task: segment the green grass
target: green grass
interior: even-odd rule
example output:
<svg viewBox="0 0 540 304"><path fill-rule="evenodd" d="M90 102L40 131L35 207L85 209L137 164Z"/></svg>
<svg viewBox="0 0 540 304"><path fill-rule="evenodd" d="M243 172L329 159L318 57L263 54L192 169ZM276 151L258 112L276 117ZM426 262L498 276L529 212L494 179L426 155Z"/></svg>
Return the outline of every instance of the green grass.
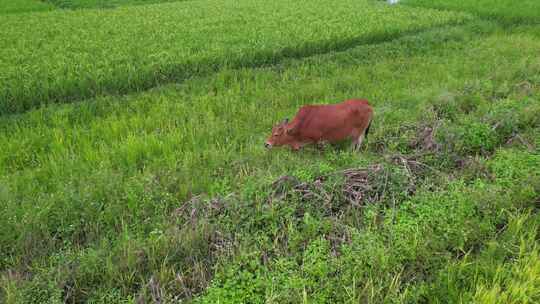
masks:
<svg viewBox="0 0 540 304"><path fill-rule="evenodd" d="M503 22L510 25L516 22L523 23L532 23L536 24L540 23L540 17L538 12L540 11L540 2L535 0L523 0L519 1L507 0L476 0L472 1L466 0L404 0L403 4L410 5L417 7L434 8L446 9L456 11L464 11L476 14L483 17L486 17Z"/></svg>
<svg viewBox="0 0 540 304"><path fill-rule="evenodd" d="M503 229L492 239L488 240L485 247L475 254L468 253L462 259L451 262L439 272L435 281L427 286L431 297L437 299L442 302L446 299L450 299L454 302L497 303L533 303L540 300L538 292L540 285L538 273L540 269L540 260L538 254L538 225L540 221L537 214L525 214L511 215Z"/></svg>
<svg viewBox="0 0 540 304"><path fill-rule="evenodd" d="M0 48L0 113L18 113L37 106L60 102L68 102L107 93L125 93L144 90L162 83L183 80L193 76L210 73L224 67L254 66L274 63L285 57L299 57L347 48L358 44L389 40L402 34L450 23L458 23L468 19L467 15L412 8L396 8L361 0L340 0L330 7L321 1L293 2L283 1L221 1L203 0L146 6L135 6L109 10L56 11L38 17L11 15L0 19L0 40L5 41L6 47Z"/></svg>
<svg viewBox="0 0 540 304"><path fill-rule="evenodd" d="M124 97L104 97L75 104L49 107L3 118L0 122L2 149L0 157L3 209L1 240L2 268L39 274L24 288L31 296L37 291L49 290L46 296L57 297L57 286L72 286L74 298L96 298L111 290L111 297L124 298L142 289L150 274L160 275L161 285L174 281L174 268L190 278L196 273L194 286L206 286L211 272L196 272L220 261L207 246L216 230L233 239L237 224L226 224L237 216L215 223L200 222L194 232L186 233L183 221L171 223L170 214L188 195L207 192L214 196L231 192L254 193L282 174L291 174L308 179L316 174L382 160L384 154L411 153L408 143L415 135L420 122L439 120L442 124L439 135L447 151L438 158L424 161L438 170L453 172L453 159L492 153L516 132L531 143L540 144L538 135L539 63L536 56L540 42L525 30L501 31L493 24L482 22L464 26L443 28L405 37L392 42L362 46L344 52L285 62L275 67L223 71L212 76L192 79L180 85L171 85ZM368 152L361 156L333 149L321 155L310 151L295 154L282 150L266 152L261 144L272 124L286 116L291 116L299 105L306 102L339 100L350 96L368 97L377 108L377 123L373 125ZM520 122L514 125L500 124L501 133L482 133L484 126L490 129L499 121ZM67 261L77 266L66 279L61 268ZM481 127L476 133L466 127L473 122ZM490 143L486 151L477 142L485 139ZM186 257L194 250L195 260L187 262ZM147 258L140 260L137 252L146 252ZM171 286L167 294L182 293ZM48 287L39 282L58 282ZM105 268L97 269L96 264L106 264Z"/></svg>
<svg viewBox="0 0 540 304"><path fill-rule="evenodd" d="M137 81L123 91L118 89L127 78L118 78L113 91L86 91L77 77L58 78L58 85L79 95L55 99L25 99L44 90L33 86L10 101L26 105L0 117L0 303L132 303L137 302L248 303L536 303L540 294L538 257L540 184L540 39L538 25L514 23L512 27L481 18L454 25L456 14L442 16L427 10L350 1L342 9L365 7L368 17L355 24L337 20L342 11L311 4L295 14L312 19L332 12L312 28L302 28L309 20L293 21L301 29L286 29L293 37L269 34L268 44L247 47L250 30L271 30L281 17L292 14L288 7L272 16L264 16L262 27L223 34L217 48L204 54L210 61L187 62L194 68L146 85ZM375 119L361 154L350 152L346 143L319 151L310 147L296 154L285 149L265 150L262 144L274 123L293 115L301 104L335 102L352 97L367 97L375 107ZM76 10L21 14L7 23L45 24L54 20L65 27L76 20L96 28L98 17L137 17L179 23L176 16L205 12L204 6L214 2L194 1L188 10L182 3L100 10ZM144 26L144 21L129 30L119 29L94 50L123 56L134 50L133 29ZM243 13L223 17L220 22L282 5L286 2L245 2L224 2L213 17L236 8ZM25 59L44 71L53 48ZM159 48L164 36L143 36L152 48L143 49L140 59ZM81 63L86 46L70 45L74 60L63 68ZM235 62L225 62L234 51L226 47L238 37L240 44ZM339 172L352 168L362 179L356 185ZM60 40L81 42L61 32L55 42L43 41L44 45L58 45ZM130 64L103 59L102 63L121 70ZM39 74L13 72L22 83ZM408 22L402 18L426 12L433 15ZM363 201L350 202L351 188L361 193ZM14 26L1 30L14 38L20 29ZM36 37L27 36L20 43L39 42ZM141 76L145 72L136 66L131 76ZM204 26L185 21L200 33ZM109 73L88 68L95 76ZM209 42L202 36L193 46ZM163 33L171 33L172 25L166 24ZM315 35L322 28L329 29L319 37ZM170 12L183 6L187 12ZM389 27L383 20L398 22ZM345 12L349 17L363 12ZM21 44L10 51L23 49Z"/></svg>
<svg viewBox="0 0 540 304"><path fill-rule="evenodd" d="M0 15L6 14L19 13L32 12L47 11L52 10L55 8L53 5L45 3L39 0L0 0Z"/></svg>
<svg viewBox="0 0 540 304"><path fill-rule="evenodd" d="M376 206L366 210L355 210L363 213L360 224L349 224L347 213L338 219L326 215L316 198L307 203L290 199L286 203L278 201L265 212L274 215L266 218L260 211L237 227L251 238L243 238L241 252L219 269L212 284L198 303L300 303L304 302L313 303L384 303L388 302L409 303L470 302L473 297L484 302L500 292L500 286L510 281L510 290L501 292L514 303L538 298L538 261L536 240L538 236L538 215L531 216L526 212L515 210L514 206L521 204L526 209L534 205L532 201L539 193L532 189L538 185L540 157L526 153L504 150L492 160L486 162L486 166L496 166L511 159L515 176L495 176L495 181L488 184L482 179L466 186L461 180L448 183L445 190L436 191L420 189L413 198L393 208L383 208ZM514 188L509 191L505 183L521 183L522 189ZM516 266L508 265L504 259L519 259ZM500 210L511 210L519 215L510 216ZM517 268L510 272L490 267ZM521 274L515 273L529 266L534 267ZM503 233L497 230L497 226L504 227ZM260 256L269 256L268 261L264 261ZM440 279L432 283L433 276ZM484 250L483 243L490 244ZM521 275L523 280L513 279ZM275 225L281 229L272 230Z"/></svg>

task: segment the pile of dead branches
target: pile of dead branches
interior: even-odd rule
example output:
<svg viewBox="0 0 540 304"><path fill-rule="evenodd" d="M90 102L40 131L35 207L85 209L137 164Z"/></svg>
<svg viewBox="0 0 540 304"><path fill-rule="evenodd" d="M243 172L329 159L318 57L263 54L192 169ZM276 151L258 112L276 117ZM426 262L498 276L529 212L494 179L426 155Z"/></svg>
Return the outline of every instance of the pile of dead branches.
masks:
<svg viewBox="0 0 540 304"><path fill-rule="evenodd" d="M375 164L364 168L352 168L336 172L330 175L320 176L309 182L302 182L296 178L291 176L283 176L278 179L272 184L273 192L272 198L276 198L281 199L289 195L294 195L303 201L316 200L329 207L336 205L336 200L342 200L354 207L360 207L366 204L379 202L387 195L388 186L392 181L391 171L382 164ZM336 175L341 178L336 179L330 177L336 177Z"/></svg>

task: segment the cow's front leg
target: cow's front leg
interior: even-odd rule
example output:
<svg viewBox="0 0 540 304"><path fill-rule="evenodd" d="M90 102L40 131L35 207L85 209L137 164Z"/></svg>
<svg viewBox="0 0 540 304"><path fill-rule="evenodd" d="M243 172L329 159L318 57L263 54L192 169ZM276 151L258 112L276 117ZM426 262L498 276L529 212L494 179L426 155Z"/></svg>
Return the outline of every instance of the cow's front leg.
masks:
<svg viewBox="0 0 540 304"><path fill-rule="evenodd" d="M299 143L295 143L290 145L293 151L299 151L301 149L302 145Z"/></svg>

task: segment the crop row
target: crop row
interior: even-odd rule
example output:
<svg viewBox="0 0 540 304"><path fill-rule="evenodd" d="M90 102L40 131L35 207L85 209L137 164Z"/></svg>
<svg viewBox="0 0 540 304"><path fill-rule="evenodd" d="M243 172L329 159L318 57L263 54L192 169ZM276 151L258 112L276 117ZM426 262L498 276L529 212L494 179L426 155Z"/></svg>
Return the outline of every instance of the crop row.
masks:
<svg viewBox="0 0 540 304"><path fill-rule="evenodd" d="M0 14L12 14L32 12L50 11L58 8L69 9L105 8L112 8L129 5L140 5L153 4L167 2L177 2L183 0L4 0L0 2Z"/></svg>
<svg viewBox="0 0 540 304"><path fill-rule="evenodd" d="M84 8L112 8L120 6L129 5L153 4L155 3L170 2L181 1L183 0L49 0L47 1L61 8L77 9Z"/></svg>
<svg viewBox="0 0 540 304"><path fill-rule="evenodd" d="M53 11L35 16L30 14L5 16L0 21L0 39L5 45L0 51L0 113L16 113L44 104L77 100L106 93L114 94L143 90L165 82L178 81L192 76L211 72L226 66L251 66L272 63L281 58L303 56L347 48L355 44L389 39L400 34L449 23L458 23L468 19L468 15L432 10L390 6L365 0L338 0L329 5L323 0L305 1L203 0L199 1L170 3L157 5L124 7L112 10Z"/></svg>
<svg viewBox="0 0 540 304"><path fill-rule="evenodd" d="M54 5L37 0L2 0L0 3L0 15L6 14L19 13L31 12L42 11L46 11L54 9Z"/></svg>

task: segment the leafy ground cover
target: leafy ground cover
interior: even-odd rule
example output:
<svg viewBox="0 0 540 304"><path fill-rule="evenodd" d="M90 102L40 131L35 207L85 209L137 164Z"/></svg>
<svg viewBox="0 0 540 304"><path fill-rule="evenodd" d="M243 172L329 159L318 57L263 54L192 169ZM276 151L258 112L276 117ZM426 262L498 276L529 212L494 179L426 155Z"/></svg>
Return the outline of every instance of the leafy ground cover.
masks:
<svg viewBox="0 0 540 304"><path fill-rule="evenodd" d="M122 96L102 96L77 103L51 104L19 114L0 116L0 276L0 303L131 303L135 302L252 303L401 303L436 302L521 303L538 301L540 262L538 258L540 183L540 70L538 26L530 25L507 26L494 20L471 20L466 23L410 32L390 41L380 41L302 58L284 58L272 65L223 69L210 74L196 74L182 82ZM346 144L293 153L283 149L266 152L262 143L272 124L294 113L300 104L315 102L332 102L353 96L370 98L376 110L376 119L361 155L347 150ZM149 7L171 8L168 4Z"/></svg>
<svg viewBox="0 0 540 304"><path fill-rule="evenodd" d="M532 216L521 209L533 206L537 196L539 155L502 150L494 159L486 162L487 167L499 167L512 162L513 172L509 180L506 169L501 177L492 169L494 181L477 180L467 186L462 180L452 181L442 191L419 190L413 198L403 201L396 207L386 208L375 205L365 209L352 207L353 211L333 204L344 201L323 196L324 190L317 190L311 199L295 196L284 201L277 199L268 206L258 206L252 216L237 224L250 238L241 238L240 252L220 269L200 303L236 303L240 302L261 303L329 303L378 303L393 302L418 303L489 301L503 294L512 301L519 302L538 299L538 253L537 242L538 215ZM477 283L491 280L509 280L508 292L494 284L487 283L488 288ZM527 269L522 280L512 280L520 274L502 269ZM503 264L504 259L520 259L515 266ZM522 186L508 191L507 183L518 183ZM499 210L516 210L514 217ZM340 210L334 215L329 215L331 210ZM488 248L476 247L485 242ZM385 199L378 203L390 203ZM332 186L330 191L340 188ZM449 260L457 263L448 265ZM360 221L357 212L362 214Z"/></svg>
<svg viewBox="0 0 540 304"><path fill-rule="evenodd" d="M66 11L59 10L35 17L24 15L10 15L0 19L0 39L7 45L0 50L0 113L13 113L25 111L35 106L64 101L71 101L106 93L125 93L144 90L161 83L182 80L193 76L212 72L222 67L254 66L273 63L284 57L298 57L346 48L357 44L387 40L404 33L450 23L458 23L468 19L467 15L431 10L393 7L361 1L341 0L331 8L321 1L296 2L282 1L219 1L203 0L158 5L125 7L113 10L88 10Z"/></svg>

